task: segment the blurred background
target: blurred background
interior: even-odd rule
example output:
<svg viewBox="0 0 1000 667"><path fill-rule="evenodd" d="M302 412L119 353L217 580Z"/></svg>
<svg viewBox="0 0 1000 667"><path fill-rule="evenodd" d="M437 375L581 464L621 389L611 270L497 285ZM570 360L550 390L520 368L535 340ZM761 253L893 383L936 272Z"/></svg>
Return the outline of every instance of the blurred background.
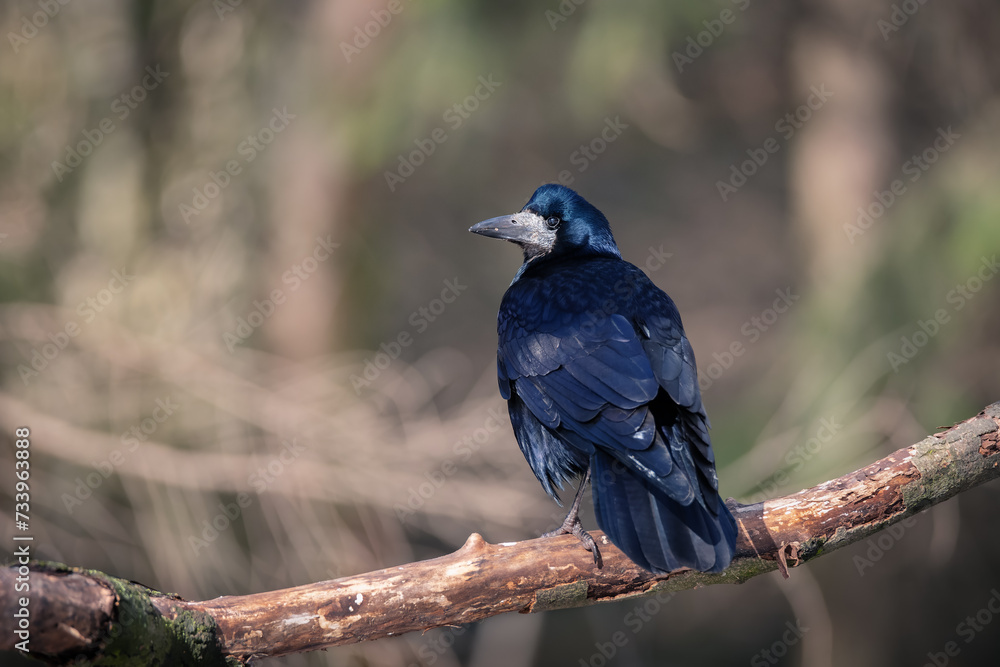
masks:
<svg viewBox="0 0 1000 667"><path fill-rule="evenodd" d="M517 449L495 381L495 314L521 258L516 248L468 234L471 223L520 209L539 184L568 183L609 216L622 252L676 300L698 358L724 494L748 502L780 496L854 470L1000 400L1000 187L1000 6L980 0L941 3L838 0L676 2L585 0L503 3L395 0L267 3L255 0L49 2L5 0L0 11L0 417L5 443L21 425L32 432L32 527L37 557L105 571L193 599L268 590L369 571L451 552L475 530L492 542L527 539L556 526L564 512L545 496ZM934 508L901 526L790 572L676 595L538 615L521 615L266 662L277 665L853 665L993 664L1000 647L1000 620L987 607L1000 587L999 485L993 482ZM4 446L0 527L12 534L13 447Z"/></svg>

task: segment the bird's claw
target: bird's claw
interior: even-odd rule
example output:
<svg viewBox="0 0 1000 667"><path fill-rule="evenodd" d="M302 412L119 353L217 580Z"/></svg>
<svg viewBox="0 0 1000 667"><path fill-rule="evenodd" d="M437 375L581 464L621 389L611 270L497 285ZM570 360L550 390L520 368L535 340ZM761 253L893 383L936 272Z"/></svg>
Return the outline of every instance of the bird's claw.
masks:
<svg viewBox="0 0 1000 667"><path fill-rule="evenodd" d="M725 499L724 503L729 510L733 512L743 507L748 507L748 505L745 505L739 502L733 497L729 497Z"/></svg>
<svg viewBox="0 0 1000 667"><path fill-rule="evenodd" d="M593 553L594 561L598 569L603 568L603 560L598 545L594 539L588 532L583 529L582 524L578 518L572 520L567 516L567 520L557 529L546 533L541 536L542 538L554 537L565 534L569 534L573 535L583 544L584 548Z"/></svg>

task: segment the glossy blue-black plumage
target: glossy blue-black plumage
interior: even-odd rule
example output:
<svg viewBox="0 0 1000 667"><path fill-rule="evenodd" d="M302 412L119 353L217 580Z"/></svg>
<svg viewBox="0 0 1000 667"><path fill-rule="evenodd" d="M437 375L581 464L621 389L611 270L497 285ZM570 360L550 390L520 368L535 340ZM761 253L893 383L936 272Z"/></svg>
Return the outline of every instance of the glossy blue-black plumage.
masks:
<svg viewBox="0 0 1000 667"><path fill-rule="evenodd" d="M525 261L503 299L498 316L498 378L520 448L545 490L554 498L564 482L591 470L597 525L637 564L656 573L684 567L713 572L727 568L734 550L736 523L720 499L707 421L698 386L694 356L675 304L636 267L621 259L605 216L571 190L557 184L539 188L517 218L498 218L478 224L472 231L514 241L524 249Z"/></svg>

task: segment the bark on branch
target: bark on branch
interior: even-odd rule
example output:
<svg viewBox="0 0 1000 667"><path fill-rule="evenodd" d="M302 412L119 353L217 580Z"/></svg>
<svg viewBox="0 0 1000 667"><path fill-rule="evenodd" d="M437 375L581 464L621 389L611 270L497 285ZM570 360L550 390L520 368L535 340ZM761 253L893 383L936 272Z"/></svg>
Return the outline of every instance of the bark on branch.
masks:
<svg viewBox="0 0 1000 667"><path fill-rule="evenodd" d="M474 533L460 550L442 557L345 578L276 591L190 602L103 574L42 563L30 565L30 647L32 655L63 664L84 653L96 663L149 664L154 655L178 665L235 665L254 657L277 656L376 639L439 626L461 624L512 611L531 613L719 583L741 583L764 572L792 567L859 540L965 490L1000 476L1000 403L994 403L977 416L849 474L803 491L752 505L732 505L740 528L736 557L727 572L711 575L683 569L657 577L635 566L598 531L592 533L602 546L604 565L600 571L572 535L492 545ZM14 648L19 593L13 592L18 566L0 570L0 650Z"/></svg>

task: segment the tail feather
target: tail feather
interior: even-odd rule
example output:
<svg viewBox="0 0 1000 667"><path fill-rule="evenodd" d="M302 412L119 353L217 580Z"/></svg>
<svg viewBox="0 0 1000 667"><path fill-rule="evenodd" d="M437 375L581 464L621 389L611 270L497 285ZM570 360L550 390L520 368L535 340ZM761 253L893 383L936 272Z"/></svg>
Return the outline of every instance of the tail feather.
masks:
<svg viewBox="0 0 1000 667"><path fill-rule="evenodd" d="M596 518L599 526L617 546L637 564L651 571L651 565L644 555L647 549L643 544L639 534L634 529L634 521L631 515L631 505L626 486L617 482L618 475L613 468L614 459L598 451L592 457L591 481Z"/></svg>
<svg viewBox="0 0 1000 667"><path fill-rule="evenodd" d="M685 567L708 572L720 572L729 566L735 546L737 524L723 502L715 503L719 513L711 512L700 499L686 505L680 504L649 485L609 455L597 450L592 457L592 479L595 509L599 526L618 547L635 563L653 572L662 573Z"/></svg>

